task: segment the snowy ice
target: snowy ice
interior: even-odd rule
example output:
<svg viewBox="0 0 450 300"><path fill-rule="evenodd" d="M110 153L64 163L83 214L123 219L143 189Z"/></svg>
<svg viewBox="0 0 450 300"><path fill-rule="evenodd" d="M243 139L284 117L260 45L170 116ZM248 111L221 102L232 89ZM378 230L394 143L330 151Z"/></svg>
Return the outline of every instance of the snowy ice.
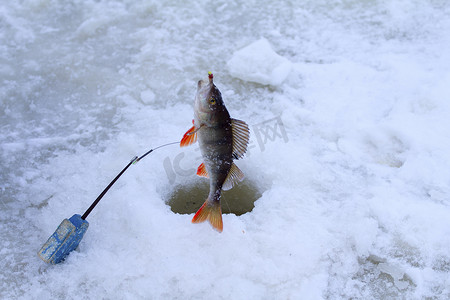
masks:
<svg viewBox="0 0 450 300"><path fill-rule="evenodd" d="M201 1L81 1L27 0L0 3L0 260L0 299L429 299L450 299L450 8L445 1L418 0L406 1ZM196 83L211 71L232 117L246 121L252 129L248 155L237 162L249 185L259 196L252 211L241 215L223 214L224 230L219 234L207 224L191 224L192 214L174 214L166 201L177 191L209 183L191 173L202 161L195 145L184 149L174 145L159 149L128 169L86 220L91 224L78 249L59 265L46 265L36 253L64 218L83 213L102 190L132 158L162 144L178 141L191 126Z"/></svg>
<svg viewBox="0 0 450 300"><path fill-rule="evenodd" d="M281 84L287 77L292 67L290 62L273 51L271 45L266 39L263 38L235 52L232 57L227 63L230 74L234 77L247 81L255 82L265 85L271 84L275 86Z"/></svg>

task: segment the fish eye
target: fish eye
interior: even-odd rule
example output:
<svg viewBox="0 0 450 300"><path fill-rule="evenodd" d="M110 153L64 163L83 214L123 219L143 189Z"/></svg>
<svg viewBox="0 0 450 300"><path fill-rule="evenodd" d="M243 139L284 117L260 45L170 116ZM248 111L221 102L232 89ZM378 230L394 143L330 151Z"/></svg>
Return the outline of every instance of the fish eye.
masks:
<svg viewBox="0 0 450 300"><path fill-rule="evenodd" d="M210 98L210 102L211 104L215 104L216 102L215 98Z"/></svg>

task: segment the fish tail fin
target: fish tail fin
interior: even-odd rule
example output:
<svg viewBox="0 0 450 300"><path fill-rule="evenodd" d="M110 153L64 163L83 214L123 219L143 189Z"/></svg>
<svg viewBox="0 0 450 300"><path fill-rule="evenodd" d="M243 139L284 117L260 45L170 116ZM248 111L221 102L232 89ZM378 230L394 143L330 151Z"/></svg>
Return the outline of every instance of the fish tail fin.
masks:
<svg viewBox="0 0 450 300"><path fill-rule="evenodd" d="M200 223L209 220L210 224L219 232L222 232L223 228L222 213L220 203L219 201L210 201L207 199L200 209L197 211L192 220L192 223Z"/></svg>

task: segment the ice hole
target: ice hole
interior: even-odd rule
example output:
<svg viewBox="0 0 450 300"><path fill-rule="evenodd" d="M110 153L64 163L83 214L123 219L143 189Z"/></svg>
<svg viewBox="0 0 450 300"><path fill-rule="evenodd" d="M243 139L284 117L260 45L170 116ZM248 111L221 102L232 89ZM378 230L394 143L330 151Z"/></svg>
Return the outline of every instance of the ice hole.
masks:
<svg viewBox="0 0 450 300"><path fill-rule="evenodd" d="M174 213L187 214L195 213L199 209L206 199L209 193L209 181L203 181L182 185L176 186L168 196L166 202ZM244 179L243 181L235 186L230 190L222 192L221 203L222 209L222 213L231 213L238 216L253 211L255 201L261 197L262 193L257 185L250 180Z"/></svg>

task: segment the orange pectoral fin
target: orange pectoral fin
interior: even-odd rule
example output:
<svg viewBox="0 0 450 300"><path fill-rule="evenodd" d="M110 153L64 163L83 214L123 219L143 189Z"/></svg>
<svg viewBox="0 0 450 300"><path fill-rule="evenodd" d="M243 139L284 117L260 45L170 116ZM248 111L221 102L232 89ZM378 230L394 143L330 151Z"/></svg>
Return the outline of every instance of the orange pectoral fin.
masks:
<svg viewBox="0 0 450 300"><path fill-rule="evenodd" d="M198 167L196 175L197 173L197 175L202 177L209 178L208 174L205 167L204 163L203 163Z"/></svg>
<svg viewBox="0 0 450 300"><path fill-rule="evenodd" d="M183 147L188 146L196 142L197 140L197 131L195 127L196 126L192 126L184 135L180 143L180 147Z"/></svg>

